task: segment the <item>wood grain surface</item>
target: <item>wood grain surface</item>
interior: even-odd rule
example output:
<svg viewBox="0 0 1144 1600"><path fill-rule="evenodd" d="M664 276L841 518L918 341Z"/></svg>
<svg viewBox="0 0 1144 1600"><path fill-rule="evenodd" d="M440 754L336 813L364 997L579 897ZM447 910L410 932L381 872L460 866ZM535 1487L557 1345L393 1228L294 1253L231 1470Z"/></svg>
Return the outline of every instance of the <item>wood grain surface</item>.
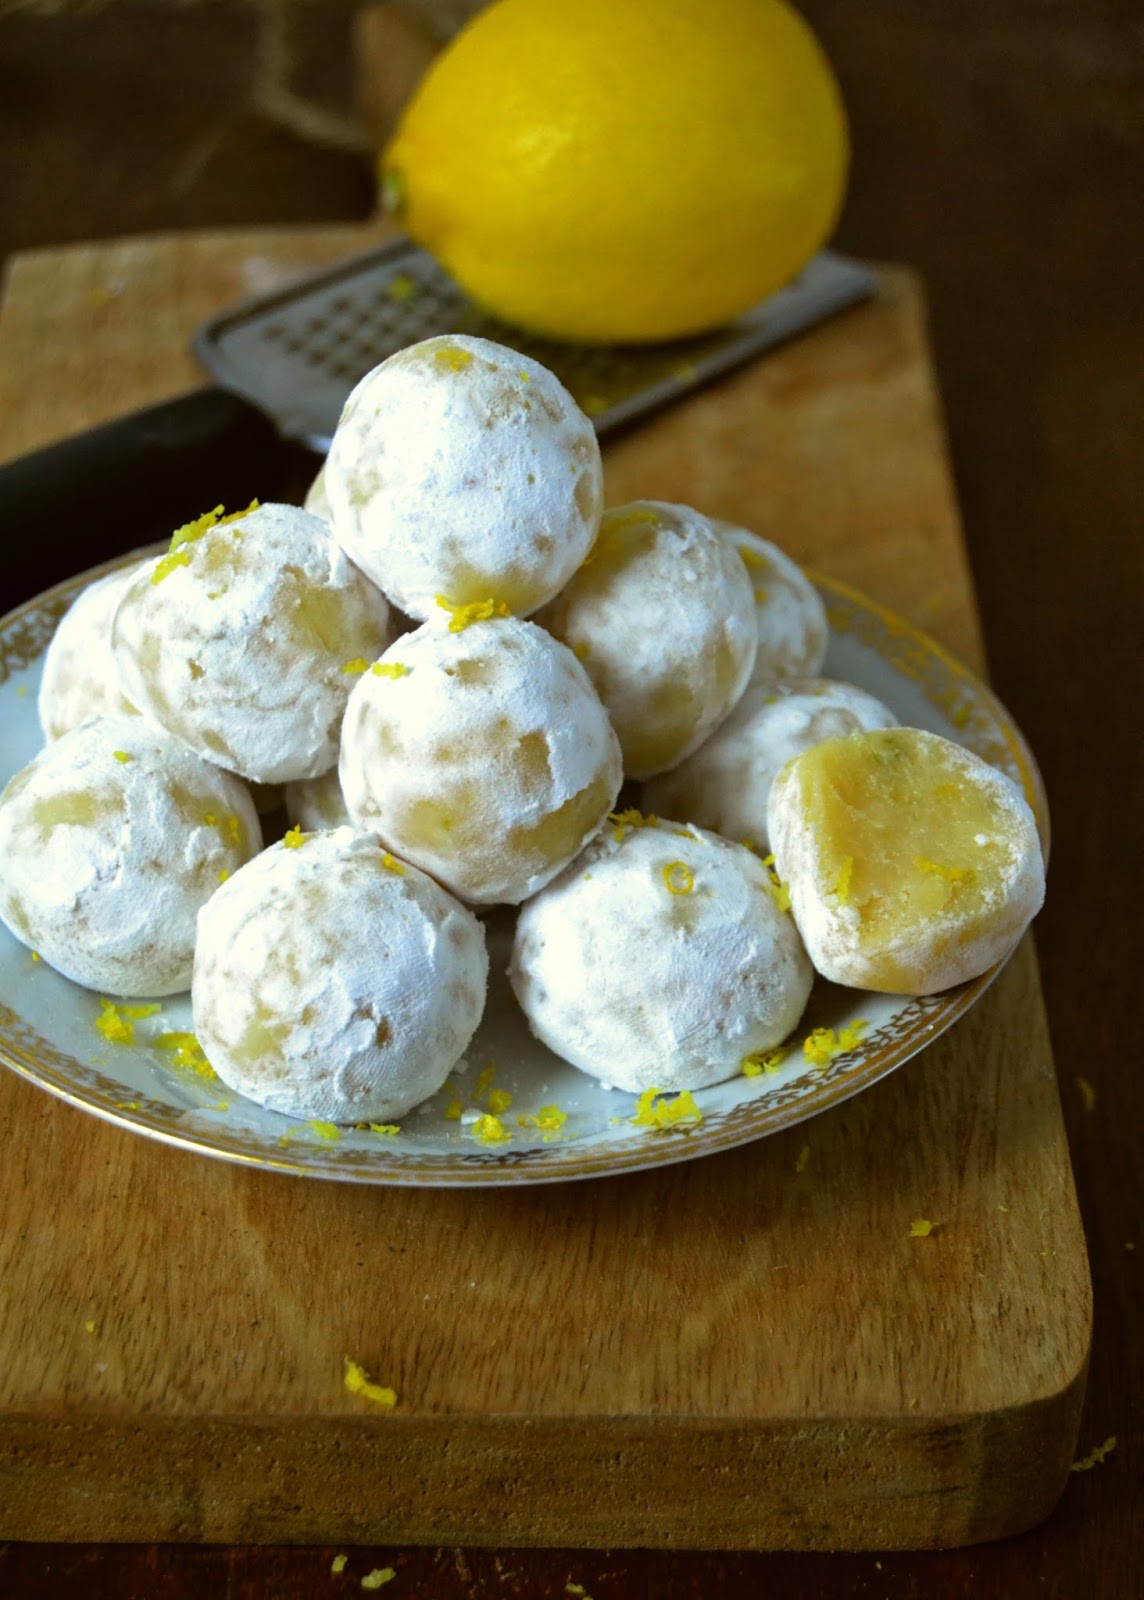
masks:
<svg viewBox="0 0 1144 1600"><path fill-rule="evenodd" d="M843 1555L343 1546L350 1559L340 1581L329 1570L337 1548L0 1544L0 1591L26 1600L77 1592L98 1599L335 1594L372 1570L395 1569L390 1595L559 1598L573 1585L597 1600L773 1593L795 1600L998 1600L1138 1597L1144 1521L1139 1468L1143 1415L1139 1144L1144 1090L1134 1038L1144 877L1136 839L1144 772L1139 723L1141 605L1139 419L1144 412L1144 301L1139 292L1144 95L1138 7L1129 0L1016 0L1001 11L984 0L921 8L904 0L805 0L804 7L839 70L850 113L856 161L838 246L862 255L910 260L924 271L946 418L993 680L1029 736L1046 777L1054 815L1054 864L1036 940L1096 1288L1095 1340L1079 1449L1116 1437L1116 1448L1094 1469L1073 1474L1054 1515L1025 1535L965 1550ZM252 14L235 0L198 8L119 4L66 16L5 12L0 31L0 252L151 228L361 217L372 202L368 167L292 137L251 108Z"/></svg>
<svg viewBox="0 0 1144 1600"><path fill-rule="evenodd" d="M163 1538L849 1548L963 1543L1019 1531L1051 1510L1072 1461L1090 1339L1088 1273L1031 945L1029 941L975 1011L885 1085L787 1135L660 1174L517 1192L379 1191L293 1181L178 1154L75 1113L8 1075L0 1081L0 1122L25 1134L1 1177L0 1532L13 1537ZM977 654L976 628L913 275L885 268L878 298L633 429L605 452L607 498L681 498L743 523L918 620L964 656ZM3 450L32 445L190 385L189 335L209 311L361 242L342 229L155 239L23 256L13 263L0 324L0 374L22 406L0 404ZM378 1415L341 1386L346 1353L399 1391L397 1411ZM924 1242L908 1234L919 1214L937 1224Z"/></svg>

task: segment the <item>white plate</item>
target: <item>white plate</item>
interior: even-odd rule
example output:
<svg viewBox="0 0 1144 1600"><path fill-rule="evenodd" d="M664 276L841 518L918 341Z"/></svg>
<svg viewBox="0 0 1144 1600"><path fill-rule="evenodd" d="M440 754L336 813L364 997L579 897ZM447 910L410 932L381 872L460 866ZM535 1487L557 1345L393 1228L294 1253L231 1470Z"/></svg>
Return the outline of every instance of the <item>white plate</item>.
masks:
<svg viewBox="0 0 1144 1600"><path fill-rule="evenodd" d="M166 999L155 1016L136 1022L133 1046L110 1045L95 1029L100 1000L39 962L0 924L0 1061L48 1091L123 1128L208 1155L305 1176L362 1183L432 1186L528 1184L603 1175L668 1164L718 1152L791 1126L867 1088L913 1056L965 1013L1000 969L936 997L908 999L817 984L790 1054L777 1073L736 1079L695 1094L702 1119L665 1129L634 1124L635 1096L604 1089L534 1041L503 976L512 937L512 913L496 911L487 918L492 972L486 1016L467 1054L468 1066L424 1107L407 1115L397 1136L345 1129L331 1139L328 1125L302 1123L258 1107L222 1086L174 1067L170 1055L147 1044L159 1032L191 1030L189 996ZM1049 819L1041 780L1023 738L997 699L965 669L911 625L832 580L815 577L830 614L831 643L823 674L859 685L888 704L901 721L957 740L1017 780L1033 808L1047 852ZM0 620L0 786L32 758L42 742L35 706L44 652L60 616L85 583L123 563L113 562L49 591ZM817 1069L806 1063L799 1043L813 1027L841 1029L861 1019L866 1025L860 1044ZM489 1087L511 1093L511 1107L499 1116L507 1141L484 1144L475 1117L488 1110ZM553 1104L567 1116L557 1133L517 1122ZM459 1098L465 1110L461 1122L443 1114Z"/></svg>

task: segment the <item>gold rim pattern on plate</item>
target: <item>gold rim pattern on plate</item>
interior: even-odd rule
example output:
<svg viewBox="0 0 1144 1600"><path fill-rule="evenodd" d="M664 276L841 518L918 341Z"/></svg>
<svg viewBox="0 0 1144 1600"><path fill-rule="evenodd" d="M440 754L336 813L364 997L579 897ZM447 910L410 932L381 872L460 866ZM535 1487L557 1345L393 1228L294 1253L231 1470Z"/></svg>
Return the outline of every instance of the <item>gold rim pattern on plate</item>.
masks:
<svg viewBox="0 0 1144 1600"><path fill-rule="evenodd" d="M140 1092L51 1044L14 1007L0 1002L0 1062L67 1103L133 1132L213 1157L290 1174L359 1183L419 1186L480 1186L563 1181L661 1166L727 1150L819 1114L879 1081L939 1036L971 1007L997 975L1003 962L980 977L938 996L903 998L890 1019L825 1066L776 1080L751 1079L752 1093L727 1109L706 1109L700 1126L630 1131L614 1138L593 1135L501 1150L461 1145L404 1155L395 1142L362 1149L348 1143L279 1145L267 1136L222 1120L205 1127L193 1108ZM1042 780L1024 739L1004 707L965 666L912 624L834 579L810 573L825 602L833 633L854 640L917 690L967 747L1018 782L1034 813L1047 858L1049 818ZM0 621L0 685L38 660L68 605L85 585L162 546L113 559L30 600ZM799 1029L800 1038L830 1015L832 986L819 983Z"/></svg>

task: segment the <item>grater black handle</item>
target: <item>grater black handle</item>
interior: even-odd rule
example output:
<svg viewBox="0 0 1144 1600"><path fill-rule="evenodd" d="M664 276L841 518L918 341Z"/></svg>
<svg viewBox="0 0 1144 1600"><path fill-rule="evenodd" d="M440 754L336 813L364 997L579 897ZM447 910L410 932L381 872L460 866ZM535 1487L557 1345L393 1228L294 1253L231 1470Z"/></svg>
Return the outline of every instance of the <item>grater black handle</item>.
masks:
<svg viewBox="0 0 1144 1600"><path fill-rule="evenodd" d="M264 414L244 399L220 388L204 388L95 428L0 466L0 523L10 578L18 577L19 595L4 595L5 609L100 561L158 539L220 502L233 510L255 499L280 499L297 461L298 448L287 444Z"/></svg>

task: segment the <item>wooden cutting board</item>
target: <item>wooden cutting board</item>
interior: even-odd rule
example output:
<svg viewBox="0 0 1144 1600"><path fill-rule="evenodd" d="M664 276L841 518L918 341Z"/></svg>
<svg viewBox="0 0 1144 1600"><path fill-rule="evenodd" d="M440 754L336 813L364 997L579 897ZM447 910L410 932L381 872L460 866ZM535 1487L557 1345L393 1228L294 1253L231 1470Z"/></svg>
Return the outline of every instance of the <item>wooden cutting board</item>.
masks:
<svg viewBox="0 0 1144 1600"><path fill-rule="evenodd" d="M0 1537L24 1539L373 1542L756 1548L944 1546L1007 1535L1045 1516L1063 1487L1073 1453L1090 1340L1090 1286L1031 939L998 982L951 1032L883 1083L806 1125L732 1152L660 1171L527 1191L376 1190L298 1180L203 1159L108 1127L5 1072L0 1077ZM605 450L608 497L682 500L742 523L908 615L980 669L981 648L914 275L887 267L879 297L628 433ZM17 258L0 321L0 457L199 383L186 343L199 320L232 300L366 243L363 231L347 228L147 239ZM399 1394L397 1407L383 1411L342 1386L346 1354ZM915 1217L936 1223L928 1239L909 1237Z"/></svg>

